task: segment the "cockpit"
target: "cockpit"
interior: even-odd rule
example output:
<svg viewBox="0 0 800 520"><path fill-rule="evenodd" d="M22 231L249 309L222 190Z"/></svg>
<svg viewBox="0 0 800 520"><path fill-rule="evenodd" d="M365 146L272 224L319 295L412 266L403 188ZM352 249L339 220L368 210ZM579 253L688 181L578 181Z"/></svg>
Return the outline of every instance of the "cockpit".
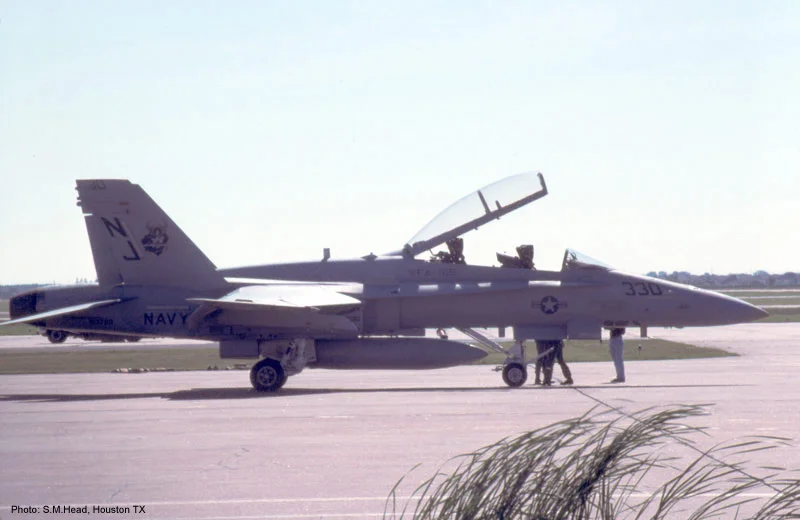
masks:
<svg viewBox="0 0 800 520"><path fill-rule="evenodd" d="M527 172L502 179L476 191L460 199L441 212L410 239L402 250L389 254L413 257L425 251L431 251L430 262L453 264L465 264L464 245L462 235L504 215L547 195L547 188L541 173ZM564 254L561 273L589 270L606 271L613 269L606 264L574 250L568 248ZM497 252L497 259L502 267L535 270L533 245L523 244L516 248L516 256ZM432 252L434 248L443 244L447 246L447 251Z"/></svg>

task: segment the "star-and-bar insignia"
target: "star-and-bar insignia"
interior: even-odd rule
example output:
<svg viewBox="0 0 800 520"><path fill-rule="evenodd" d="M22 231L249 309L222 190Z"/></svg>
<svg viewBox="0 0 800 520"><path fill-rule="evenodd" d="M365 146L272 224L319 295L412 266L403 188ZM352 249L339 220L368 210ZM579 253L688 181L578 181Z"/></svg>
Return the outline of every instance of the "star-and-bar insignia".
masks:
<svg viewBox="0 0 800 520"><path fill-rule="evenodd" d="M558 299L553 296L547 296L541 299L540 308L543 313L548 314L555 314L559 309L560 305Z"/></svg>

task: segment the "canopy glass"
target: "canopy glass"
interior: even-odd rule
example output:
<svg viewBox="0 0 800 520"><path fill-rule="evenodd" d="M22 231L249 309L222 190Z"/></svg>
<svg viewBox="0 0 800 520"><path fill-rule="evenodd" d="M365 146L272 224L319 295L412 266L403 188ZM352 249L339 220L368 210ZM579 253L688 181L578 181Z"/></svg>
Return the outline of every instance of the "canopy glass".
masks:
<svg viewBox="0 0 800 520"><path fill-rule="evenodd" d="M478 190L462 198L440 213L407 242L407 248L415 254L440 244L465 232L476 228L485 223L533 201L547 194L542 175L534 172L527 172L505 178Z"/></svg>
<svg viewBox="0 0 800 520"><path fill-rule="evenodd" d="M562 266L562 271L568 271L582 269L597 269L608 270L612 269L609 265L576 251L570 249L566 249Z"/></svg>

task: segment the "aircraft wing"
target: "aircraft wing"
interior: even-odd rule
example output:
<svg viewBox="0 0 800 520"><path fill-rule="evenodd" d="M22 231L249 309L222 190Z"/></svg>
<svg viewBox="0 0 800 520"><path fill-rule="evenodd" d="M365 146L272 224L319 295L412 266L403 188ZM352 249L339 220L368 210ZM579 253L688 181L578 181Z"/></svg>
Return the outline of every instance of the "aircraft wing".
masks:
<svg viewBox="0 0 800 520"><path fill-rule="evenodd" d="M68 315L96 308L115 304L124 301L123 299L109 299L81 304L57 309L41 313L26 316L1 323L0 326L10 325L24 323L32 323L56 317Z"/></svg>
<svg viewBox="0 0 800 520"><path fill-rule="evenodd" d="M231 315L224 321L237 322L237 317L265 326L294 326L308 328L357 332L357 327L352 321L335 313L341 310L351 308L361 304L360 300L322 286L296 285L258 285L242 287L218 299L192 298L187 301L203 303L189 318L190 327L196 327L207 317L220 311Z"/></svg>
<svg viewBox="0 0 800 520"><path fill-rule="evenodd" d="M299 309L318 309L326 307L346 305L360 305L360 300L333 290L317 285L308 285L281 284L277 285L256 285L242 287L218 299L211 299L195 298L188 301L200 301L213 304L219 307L235 308L241 306L294 308Z"/></svg>
<svg viewBox="0 0 800 520"><path fill-rule="evenodd" d="M424 251L429 250L463 234L535 201L549 194L543 176L539 173L528 172L508 177L478 190L457 201L438 215L413 237L408 241L403 250L392 254L403 254L413 257Z"/></svg>

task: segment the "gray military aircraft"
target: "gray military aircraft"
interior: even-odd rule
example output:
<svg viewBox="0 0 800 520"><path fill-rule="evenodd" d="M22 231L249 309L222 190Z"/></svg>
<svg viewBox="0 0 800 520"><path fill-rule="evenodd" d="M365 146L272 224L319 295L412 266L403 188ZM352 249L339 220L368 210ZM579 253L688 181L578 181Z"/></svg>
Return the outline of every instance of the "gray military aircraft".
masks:
<svg viewBox="0 0 800 520"><path fill-rule="evenodd" d="M600 339L603 328L649 327L675 327L721 325L752 321L767 315L763 310L737 299L711 291L616 270L568 249L560 271L535 270L532 246L519 246L518 256L498 255L500 267L465 264L462 235L548 195L543 175L526 172L497 182L466 196L445 210L397 251L352 259L332 260L326 248L321 260L218 269L142 189L126 180L77 180L77 191L90 240L98 281L96 285L41 288L21 294L10 300L10 321L3 324L29 323L52 333L96 336L189 338L218 341L221 358L259 358L250 371L251 384L258 391L276 391L306 367L345 369L431 369L470 363L485 356L485 350L456 341L425 337L425 329L459 329L485 347L504 353L503 380L511 387L523 385L527 378L525 340ZM514 342L508 349L475 330L479 327L512 328ZM415 258L444 244L448 248L426 259Z"/></svg>

